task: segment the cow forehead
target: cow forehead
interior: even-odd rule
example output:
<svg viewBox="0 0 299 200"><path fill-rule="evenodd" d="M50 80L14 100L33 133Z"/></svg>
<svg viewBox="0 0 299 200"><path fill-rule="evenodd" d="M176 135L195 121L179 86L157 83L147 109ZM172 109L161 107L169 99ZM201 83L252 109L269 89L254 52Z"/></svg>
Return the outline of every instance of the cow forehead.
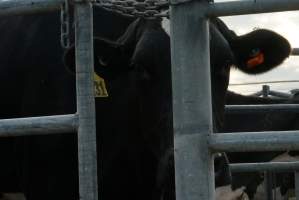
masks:
<svg viewBox="0 0 299 200"><path fill-rule="evenodd" d="M218 64L219 60L222 60L223 62L227 62L229 60L231 60L232 61L234 56L233 55L232 51L228 42L217 28L215 24L211 23L209 24L210 34L210 54L211 62L212 66L214 63L213 61L217 62ZM162 23L162 27L165 32L170 36L170 24L169 19L165 18L163 18ZM217 57L217 61L216 59Z"/></svg>

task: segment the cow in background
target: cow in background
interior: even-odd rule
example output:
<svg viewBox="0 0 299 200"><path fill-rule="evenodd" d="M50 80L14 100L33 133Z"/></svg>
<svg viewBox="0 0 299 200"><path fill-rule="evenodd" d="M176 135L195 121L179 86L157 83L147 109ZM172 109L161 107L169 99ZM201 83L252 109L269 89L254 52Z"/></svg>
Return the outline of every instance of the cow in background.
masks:
<svg viewBox="0 0 299 200"><path fill-rule="evenodd" d="M225 121L224 132L246 132L269 131L277 131L298 130L298 114L293 112L269 111L270 112L262 113L226 114ZM236 152L228 153L228 158L231 163L253 163L258 162L281 161L293 161L298 160L298 151L292 151L288 152L282 151L269 151L265 152ZM276 99L242 95L229 91L227 91L226 102L229 105L245 105L268 104L298 104L299 100L296 96L290 99ZM246 192L251 199L253 199L258 187L264 180L263 176L258 172L251 172L247 173L235 173L233 176L234 181L233 182L234 187L246 186ZM277 185L280 189L281 194L285 195L288 189L294 187L293 173L279 173L276 177L277 181Z"/></svg>

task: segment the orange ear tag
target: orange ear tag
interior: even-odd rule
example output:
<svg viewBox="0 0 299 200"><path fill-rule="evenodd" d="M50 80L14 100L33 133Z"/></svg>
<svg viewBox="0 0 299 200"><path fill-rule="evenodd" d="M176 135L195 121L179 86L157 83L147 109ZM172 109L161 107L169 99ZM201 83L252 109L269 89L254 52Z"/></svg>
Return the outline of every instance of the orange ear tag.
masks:
<svg viewBox="0 0 299 200"><path fill-rule="evenodd" d="M250 68L254 68L259 65L263 63L264 61L264 55L263 53L259 53L254 57L252 58L247 61L247 68L252 69Z"/></svg>

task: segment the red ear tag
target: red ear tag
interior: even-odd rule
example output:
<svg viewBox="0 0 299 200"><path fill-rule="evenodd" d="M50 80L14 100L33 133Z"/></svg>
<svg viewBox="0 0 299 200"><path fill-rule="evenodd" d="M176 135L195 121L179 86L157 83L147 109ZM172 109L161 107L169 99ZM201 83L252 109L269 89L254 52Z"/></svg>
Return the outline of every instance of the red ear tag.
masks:
<svg viewBox="0 0 299 200"><path fill-rule="evenodd" d="M264 61L264 55L263 53L259 53L254 57L252 58L247 61L247 68L251 69L254 68L259 65L263 63Z"/></svg>

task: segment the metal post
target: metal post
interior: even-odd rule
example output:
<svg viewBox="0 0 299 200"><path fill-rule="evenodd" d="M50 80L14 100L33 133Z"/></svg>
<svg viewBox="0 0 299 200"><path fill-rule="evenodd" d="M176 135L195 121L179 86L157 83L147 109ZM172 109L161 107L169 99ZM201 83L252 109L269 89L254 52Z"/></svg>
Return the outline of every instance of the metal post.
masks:
<svg viewBox="0 0 299 200"><path fill-rule="evenodd" d="M265 189L267 196L267 200L273 200L273 193L272 189L273 179L273 173L270 171L265 171L264 174L265 177L264 181L265 179L264 187L265 185Z"/></svg>
<svg viewBox="0 0 299 200"><path fill-rule="evenodd" d="M93 12L91 3L88 1L83 1L81 2L76 2L75 7L76 39L75 37L76 51L76 73L77 95L77 111L79 116L78 139L79 172L80 198L82 200L98 200L97 187L97 168L96 139L95 109L93 74Z"/></svg>
<svg viewBox="0 0 299 200"><path fill-rule="evenodd" d="M266 85L263 85L262 88L262 96L264 97L268 97L269 95L270 90L270 86Z"/></svg>
<svg viewBox="0 0 299 200"><path fill-rule="evenodd" d="M299 170L295 171L294 176L295 174L295 195L297 200L299 199L299 171L297 171Z"/></svg>
<svg viewBox="0 0 299 200"><path fill-rule="evenodd" d="M212 131L212 117L210 81L209 57L209 29L207 19L202 15L208 4L205 0L193 1L182 4L171 6L170 15L171 21L170 25L171 37L172 77L173 96L174 134L176 190L176 200L214 200L214 169L212 156L207 144L207 137Z"/></svg>

